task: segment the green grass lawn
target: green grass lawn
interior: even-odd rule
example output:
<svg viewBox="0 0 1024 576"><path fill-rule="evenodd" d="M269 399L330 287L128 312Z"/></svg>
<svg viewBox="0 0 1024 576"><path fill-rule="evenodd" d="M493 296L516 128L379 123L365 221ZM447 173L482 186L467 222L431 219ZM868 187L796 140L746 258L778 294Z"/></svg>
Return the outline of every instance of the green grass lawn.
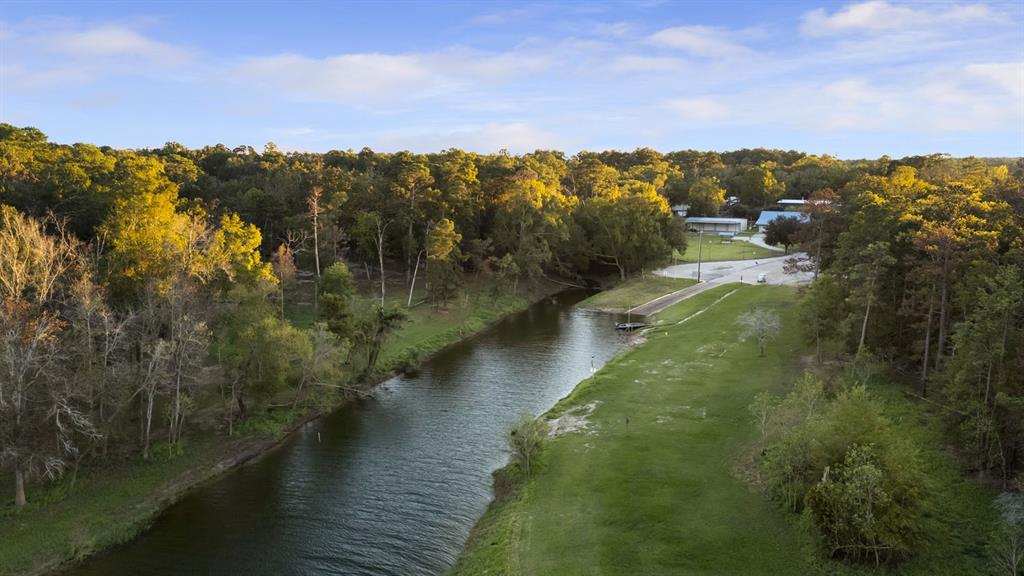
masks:
<svg viewBox="0 0 1024 576"><path fill-rule="evenodd" d="M698 245L702 243L701 254L701 260L705 262L756 259L783 255L782 252L773 251L746 241L738 240L723 240L714 235L705 234L701 242L696 234L688 234L686 250L684 255L675 250L673 259L678 263L694 263L698 261Z"/></svg>
<svg viewBox="0 0 1024 576"><path fill-rule="evenodd" d="M738 478L736 467L755 440L756 430L747 408L759 391L784 392L802 369L800 358L808 352L797 323L796 289L734 284L715 288L669 308L656 317L663 324L647 334L648 341L624 353L579 386L545 416L552 419L593 405L588 429L548 440L532 478L500 503L492 504L474 529L453 575L736 575L877 575L924 576L986 573L984 541L992 525L991 495L975 484L960 478L953 458L943 451L938 421L892 388L881 390L895 420L924 445L923 461L935 483L927 521L932 538L914 559L892 569L854 568L814 556L801 530L799 516L787 512ZM783 331L760 359L754 343L737 341L735 319L755 305L774 308L782 315Z"/></svg>
<svg viewBox="0 0 1024 576"><path fill-rule="evenodd" d="M658 276L648 276L644 278L634 278L617 285L611 289L596 294L579 303L577 307L602 310L612 312L622 312L650 301L660 296L674 292L694 284L696 280L690 279L670 278Z"/></svg>

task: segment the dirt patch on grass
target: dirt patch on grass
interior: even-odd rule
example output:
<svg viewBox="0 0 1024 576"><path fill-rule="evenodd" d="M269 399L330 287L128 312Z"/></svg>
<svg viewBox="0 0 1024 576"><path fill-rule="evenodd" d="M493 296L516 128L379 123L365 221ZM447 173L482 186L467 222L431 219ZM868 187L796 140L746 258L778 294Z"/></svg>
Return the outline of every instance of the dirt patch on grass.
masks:
<svg viewBox="0 0 1024 576"><path fill-rule="evenodd" d="M560 436L568 433L586 431L589 427L589 417L601 402L595 400L574 409L548 422L548 436L552 438Z"/></svg>

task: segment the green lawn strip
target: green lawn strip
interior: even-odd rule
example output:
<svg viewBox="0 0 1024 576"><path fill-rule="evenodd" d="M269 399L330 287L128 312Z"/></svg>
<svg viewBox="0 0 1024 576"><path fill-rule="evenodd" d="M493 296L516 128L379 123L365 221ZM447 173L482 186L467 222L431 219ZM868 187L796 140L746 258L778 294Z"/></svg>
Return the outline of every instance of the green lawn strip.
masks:
<svg viewBox="0 0 1024 576"><path fill-rule="evenodd" d="M678 263L696 263L698 259L698 246L700 251L700 259L705 262L756 259L781 256L784 252L771 250L747 241L737 239L731 240L719 238L715 235L705 234L701 242L697 234L688 234L685 253L679 254L677 250L674 254L674 260Z"/></svg>
<svg viewBox="0 0 1024 576"><path fill-rule="evenodd" d="M619 356L550 411L552 417L598 401L590 420L590 432L568 434L550 441L544 449L539 469L517 498L492 507L474 533L455 574L516 574L515 561L521 562L523 574L801 574L807 570L799 554L794 522L732 475L735 459L754 432L745 408L760 389L780 390L798 370L793 360L803 348L794 327L793 290L785 287L744 287L690 322L648 332L648 342ZM755 304L775 306L784 312L786 331L769 350L768 358L758 358L754 345L736 340L735 318ZM680 303L683 317L716 301L722 294L705 293Z"/></svg>
<svg viewBox="0 0 1024 576"><path fill-rule="evenodd" d="M641 278L632 278L621 283L612 288L596 294L577 304L578 307L613 312L624 312L628 309L644 304L656 298L683 289L696 283L694 279L671 278L651 275Z"/></svg>
<svg viewBox="0 0 1024 576"><path fill-rule="evenodd" d="M284 436L304 414L280 410L256 415L238 425L238 435L232 439L210 432L195 433L188 437L182 454L170 457L162 446L154 449L154 460L147 462L135 459L83 470L72 487L69 476L55 484L34 484L29 487L29 507L17 513L9 506L0 506L0 576L40 573L130 539L145 529L158 513L191 487L216 475L228 467L224 463L255 447L262 450ZM405 362L424 359L431 353L481 330L506 315L527 308L532 301L551 291L545 288L521 292L519 296L497 295L484 283L472 283L467 289L468 296L451 303L449 309L436 309L426 303L411 309L410 318L385 344L374 377L381 380ZM312 306L286 303L286 315L302 327L312 326ZM9 490L14 481L3 474L0 489Z"/></svg>
<svg viewBox="0 0 1024 576"><path fill-rule="evenodd" d="M707 290L697 295L682 301L656 314L652 318L656 324L674 324L688 318L721 298L726 297L745 285L741 283L728 283Z"/></svg>

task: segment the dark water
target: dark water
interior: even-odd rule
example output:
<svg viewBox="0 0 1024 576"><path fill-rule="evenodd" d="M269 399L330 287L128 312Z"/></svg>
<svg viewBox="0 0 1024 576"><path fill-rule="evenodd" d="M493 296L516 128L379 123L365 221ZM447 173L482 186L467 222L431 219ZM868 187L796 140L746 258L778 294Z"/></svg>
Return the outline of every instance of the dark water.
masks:
<svg viewBox="0 0 1024 576"><path fill-rule="evenodd" d="M245 576L295 574L416 575L442 574L453 564L471 528L491 498L491 471L507 462L503 432L524 412L534 415L546 410L590 373L592 360L597 368L623 346L609 316L573 309L582 293L564 293L505 320L478 337L448 349L424 365L419 376L394 378L381 387L373 399L344 409L299 431L286 445L256 463L245 466L183 499L161 516L152 529L130 543L91 560L68 573L78 575L240 574Z"/></svg>

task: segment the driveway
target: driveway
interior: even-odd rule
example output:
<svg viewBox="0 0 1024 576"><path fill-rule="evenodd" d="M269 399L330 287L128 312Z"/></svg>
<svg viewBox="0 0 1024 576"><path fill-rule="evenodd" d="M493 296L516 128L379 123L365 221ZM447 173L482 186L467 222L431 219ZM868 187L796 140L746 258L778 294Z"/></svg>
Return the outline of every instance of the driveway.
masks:
<svg viewBox="0 0 1024 576"><path fill-rule="evenodd" d="M762 273L766 274L766 283L774 285L797 285L810 282L813 278L813 272L787 274L783 272L784 263L789 258L796 256L805 257L805 255L795 253L785 256L754 260L747 260L701 263L701 283L661 297L632 309L630 313L645 316L652 315L680 301L720 285L735 282L750 284L756 283L758 275ZM656 275L678 278L697 278L697 264L679 264L655 271Z"/></svg>
<svg viewBox="0 0 1024 576"><path fill-rule="evenodd" d="M758 232L749 237L741 236L737 236L733 238L733 241L745 241L767 249L782 253L785 252L786 249L770 245L765 242L765 234L762 232Z"/></svg>

